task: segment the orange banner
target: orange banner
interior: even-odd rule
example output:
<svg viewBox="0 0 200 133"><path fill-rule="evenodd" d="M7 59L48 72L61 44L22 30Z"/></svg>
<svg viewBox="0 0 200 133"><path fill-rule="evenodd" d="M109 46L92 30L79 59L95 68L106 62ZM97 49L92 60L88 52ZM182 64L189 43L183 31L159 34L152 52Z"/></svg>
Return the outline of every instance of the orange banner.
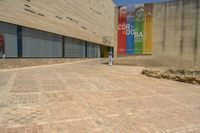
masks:
<svg viewBox="0 0 200 133"><path fill-rule="evenodd" d="M152 52L152 23L153 19L152 15L153 9L153 5L151 4L145 4L144 9L144 17L145 15L144 20L144 39L143 50L143 54L151 54Z"/></svg>

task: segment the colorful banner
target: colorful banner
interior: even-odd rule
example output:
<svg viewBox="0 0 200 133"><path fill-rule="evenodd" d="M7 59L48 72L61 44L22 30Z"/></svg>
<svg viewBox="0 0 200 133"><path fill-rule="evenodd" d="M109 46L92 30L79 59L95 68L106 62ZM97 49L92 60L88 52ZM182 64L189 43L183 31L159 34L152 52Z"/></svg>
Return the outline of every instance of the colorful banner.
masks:
<svg viewBox="0 0 200 133"><path fill-rule="evenodd" d="M152 19L153 21L152 16L153 8L152 4L146 4L144 7L144 17L145 15L144 22L144 34L145 32L144 37L143 53L146 54L150 54L152 51Z"/></svg>
<svg viewBox="0 0 200 133"><path fill-rule="evenodd" d="M135 30L134 28L135 34L135 45L134 50L135 52L133 53L138 54L142 54L143 48L143 44L144 28L144 5L136 5L135 8L136 8L135 11Z"/></svg>
<svg viewBox="0 0 200 133"><path fill-rule="evenodd" d="M119 10L118 25L118 54L125 55L126 53L126 19L127 11L127 7L123 6L124 7L120 7Z"/></svg>
<svg viewBox="0 0 200 133"><path fill-rule="evenodd" d="M152 4L138 4L140 5L125 6L119 7L118 27L118 55L124 55L143 54L151 54L152 50L152 14L153 8Z"/></svg>
<svg viewBox="0 0 200 133"><path fill-rule="evenodd" d="M129 6L128 8L127 6L127 15L126 22L127 20L126 29L126 54L133 54L134 52L134 14L135 10L133 6Z"/></svg>

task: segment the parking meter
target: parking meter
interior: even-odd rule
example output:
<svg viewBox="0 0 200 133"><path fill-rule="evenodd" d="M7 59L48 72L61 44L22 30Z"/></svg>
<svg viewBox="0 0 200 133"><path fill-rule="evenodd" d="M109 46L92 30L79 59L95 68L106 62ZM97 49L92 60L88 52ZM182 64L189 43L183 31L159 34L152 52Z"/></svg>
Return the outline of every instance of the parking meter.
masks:
<svg viewBox="0 0 200 133"><path fill-rule="evenodd" d="M112 66L113 64L113 56L112 52L109 52L109 65Z"/></svg>

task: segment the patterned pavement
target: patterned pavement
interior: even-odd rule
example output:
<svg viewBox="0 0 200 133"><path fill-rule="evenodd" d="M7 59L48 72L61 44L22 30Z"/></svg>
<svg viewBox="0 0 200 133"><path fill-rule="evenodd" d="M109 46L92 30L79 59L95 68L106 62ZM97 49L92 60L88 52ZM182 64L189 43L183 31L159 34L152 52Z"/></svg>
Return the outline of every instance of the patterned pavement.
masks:
<svg viewBox="0 0 200 133"><path fill-rule="evenodd" d="M116 66L109 66L97 63L97 61L92 60L90 61L80 62L60 65L56 65L40 67L35 67L20 69L0 70L0 133L186 133L200 133L200 86L161 79L157 79L146 77L140 74L142 67Z"/></svg>

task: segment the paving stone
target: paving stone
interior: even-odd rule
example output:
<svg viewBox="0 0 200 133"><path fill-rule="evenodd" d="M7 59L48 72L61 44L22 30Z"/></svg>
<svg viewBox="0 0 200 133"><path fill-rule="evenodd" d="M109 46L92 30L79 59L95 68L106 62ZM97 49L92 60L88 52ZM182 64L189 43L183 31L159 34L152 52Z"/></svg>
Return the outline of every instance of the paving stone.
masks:
<svg viewBox="0 0 200 133"><path fill-rule="evenodd" d="M72 64L67 64L59 66L33 67L28 69L0 70L0 91L5 93L0 93L0 133L87 133L132 133L136 132L149 133L163 133L168 132L171 133L178 132L200 133L200 86L172 81L163 79L158 79L150 78L140 74L143 69L139 67L119 66L110 67L102 64L97 64L97 62L90 61ZM11 78L13 74L16 78Z"/></svg>

